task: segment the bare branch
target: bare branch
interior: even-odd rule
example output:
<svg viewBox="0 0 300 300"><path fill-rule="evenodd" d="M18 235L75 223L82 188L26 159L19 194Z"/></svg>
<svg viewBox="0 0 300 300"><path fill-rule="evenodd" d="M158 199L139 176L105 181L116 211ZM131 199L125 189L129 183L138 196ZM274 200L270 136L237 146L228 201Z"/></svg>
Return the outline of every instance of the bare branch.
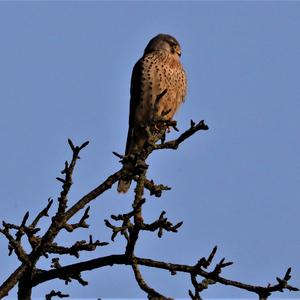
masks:
<svg viewBox="0 0 300 300"><path fill-rule="evenodd" d="M66 220L70 219L73 215L75 215L78 211L84 207L90 202L112 187L112 185L118 181L121 177L124 171L121 169L109 177L97 187L88 193L74 204L70 209L66 211L65 216Z"/></svg>
<svg viewBox="0 0 300 300"><path fill-rule="evenodd" d="M53 297L66 298L70 296L68 294L64 294L59 291L55 292L57 291L53 290L51 292L45 295L45 300L51 300Z"/></svg>
<svg viewBox="0 0 300 300"><path fill-rule="evenodd" d="M132 210L128 213L116 216L117 215L111 215L111 218L116 221L123 221L121 226L115 226L111 224L108 220L104 220L105 224L108 228L112 229L112 236L111 238L113 242L114 240L118 233L119 233L125 237L128 242L129 238L128 231L133 229L133 223L129 220L136 214L137 214L140 209L145 202L145 199L141 199Z"/></svg>
<svg viewBox="0 0 300 300"><path fill-rule="evenodd" d="M124 159L124 155L122 155L114 151L112 153L117 157L122 160Z"/></svg>
<svg viewBox="0 0 300 300"><path fill-rule="evenodd" d="M158 219L154 222L150 224L142 224L141 227L142 230L151 231L156 231L158 228L158 237L161 238L163 234L163 230L165 230L169 232L177 232L177 230L183 223L184 222L180 222L175 225L174 225L170 222L169 222L167 218L164 218L164 216L166 212L164 210L160 215Z"/></svg>
<svg viewBox="0 0 300 300"><path fill-rule="evenodd" d="M53 199L49 198L48 200L48 204L47 205L37 216L31 224L30 227L31 227L35 228L38 223L43 216L47 217L49 216L48 214L49 210L51 207L53 203Z"/></svg>
<svg viewBox="0 0 300 300"><path fill-rule="evenodd" d="M154 195L156 197L161 197L163 191L171 190L171 187L166 186L161 184L157 185L155 184L153 180L151 180L145 179L145 185L144 185L147 190L149 190L150 194L150 195ZM138 180L138 176L136 176L133 178L136 182Z"/></svg>
<svg viewBox="0 0 300 300"><path fill-rule="evenodd" d="M144 186L146 174L146 169L144 169L142 173L139 177L135 190L135 198L132 206L134 211L134 224L131 228L130 226L128 241L126 248L126 255L130 257L134 254L134 250L136 242L138 238L141 227L143 223L142 210L142 204L145 203L145 199L143 198L144 190Z"/></svg>
<svg viewBox="0 0 300 300"><path fill-rule="evenodd" d="M68 143L72 151L72 158L70 162L66 161L62 172L63 178L57 177L58 181L62 183L62 188L58 202L58 208L51 220L51 224L43 236L39 237L35 234L41 229L36 227L42 217L47 216L53 200L48 199L48 205L41 211L30 225L25 225L29 217L29 212L25 213L20 226L3 222L3 227L0 231L8 239L10 254L13 250L22 264L3 284L0 288L0 298L5 296L15 284L19 283L19 299L23 298L30 299L32 287L44 282L57 278L63 280L67 284L73 280L78 281L82 286L89 283L81 278L82 272L116 264L127 265L132 267L136 280L140 288L147 293L149 299L168 299L146 283L140 271L140 266L167 270L174 276L178 271L190 274L194 291L189 291L190 297L195 300L201 300L200 293L211 285L217 283L234 287L257 294L261 300L266 299L274 292L293 291L298 291L298 288L292 286L288 283L291 278L291 268L288 269L283 277L276 277L277 283L273 285L262 286L246 284L241 282L227 279L221 276L222 270L234 263L221 259L218 263L214 263L217 247L213 248L207 258L203 257L194 265L177 264L136 257L134 251L141 231L158 232L158 237L162 237L164 230L170 232L177 232L183 221L174 225L166 218L164 210L157 219L148 224L144 223L143 214L143 207L145 203L144 192L147 188L151 195L158 197L162 196L162 191L171 189L163 184L158 185L146 178L148 166L146 162L147 157L155 150L164 149L177 149L180 144L195 133L201 130L207 130L208 126L201 120L197 125L192 121L189 129L184 132L175 140L164 142L165 134L169 127L176 129L176 122L163 120L164 116L145 131L149 133L149 140L141 152L128 157L115 153L114 154L124 162L132 159L133 170L128 170L124 167L106 179L97 187L76 202L71 208L67 209L69 192L73 183L72 177L80 151L90 143L86 142L77 147L69 138ZM124 214L112 215L111 219L122 224L117 227L105 219L105 225L112 230L112 241L119 233L127 239L125 254L108 256L63 266L59 263L59 258L52 259L52 270L36 270L36 264L42 255L48 258L48 253L53 253L61 255L71 255L78 258L81 251L94 251L97 247L107 245L107 242L93 241L91 234L88 241L76 241L71 247L56 244L54 240L62 228L70 232L78 228L88 228L89 208L88 204L110 188L115 183L125 176L136 181L135 195L131 211ZM32 247L32 252L28 255L24 250L21 243L25 233ZM83 208L86 208L78 223L69 223L70 219ZM69 296L53 290L45 298L50 299L56 296L61 298ZM10 234L12 230L16 231L16 239ZM163 140L162 145L155 144L159 139ZM211 266L211 272L206 269Z"/></svg>
<svg viewBox="0 0 300 300"><path fill-rule="evenodd" d="M148 299L170 299L172 298L168 298L159 293L155 290L147 285L147 284L143 278L140 271L138 266L133 257L132 264L132 268L134 272L135 278L139 286L143 291L147 293L148 297Z"/></svg>
<svg viewBox="0 0 300 300"><path fill-rule="evenodd" d="M11 253L11 249L13 249L15 252L17 256L20 261L27 264L27 265L31 265L30 259L29 258L27 254L21 245L22 244L15 239L13 237L9 232L9 227L3 220L3 225L4 229L0 229L0 233L1 233L8 239L9 243L9 253Z"/></svg>
<svg viewBox="0 0 300 300"><path fill-rule="evenodd" d="M28 265L26 263L22 263L10 276L6 279L0 287L0 299L8 295L9 291L17 284L22 277L26 270Z"/></svg>
<svg viewBox="0 0 300 300"><path fill-rule="evenodd" d="M58 214L63 214L65 211L67 207L67 196L71 187L73 183L72 180L72 176L77 160L80 158L79 155L80 150L84 147L80 147L76 146L76 148L70 138L69 140L68 138L68 142L73 153L72 159L70 165L66 160L64 170L61 171L62 174L66 174L64 179L57 177L58 180L63 183L63 191L62 189L59 199L58 197L59 205L58 210ZM82 145L86 144L87 146L88 142L86 142Z"/></svg>
<svg viewBox="0 0 300 300"><path fill-rule="evenodd" d="M191 276L191 281L194 287L194 295L190 289L189 292L189 296L190 296L192 300L203 300L200 295L200 291L201 291L199 287L199 285L196 279L196 277L197 275L192 273Z"/></svg>
<svg viewBox="0 0 300 300"><path fill-rule="evenodd" d="M215 246L212 250L208 258L202 257L198 262L196 266L197 269L197 267L202 268L200 267L208 268L212 262L213 259L217 251L217 246Z"/></svg>
<svg viewBox="0 0 300 300"><path fill-rule="evenodd" d="M81 271L73 270L73 272L69 273L65 273L58 276L57 277L57 278L65 281L65 284L71 283L72 279L77 281L83 286L89 285L88 284L88 282L82 279L81 275ZM51 267L55 269L55 270L59 270L64 267L60 266L59 258L53 258Z"/></svg>
<svg viewBox="0 0 300 300"><path fill-rule="evenodd" d="M115 226L111 224L108 220L104 220L105 224L108 228L112 229L112 233L111 240L114 241L118 233L119 233L125 237L127 241L129 240L128 231L128 229L133 227L133 225L130 221L130 219L127 219L126 221L125 219L122 225L123 226Z"/></svg>
<svg viewBox="0 0 300 300"><path fill-rule="evenodd" d="M180 272L197 275L201 276L209 280L207 284L212 284L215 282L225 285L227 285L251 292L260 295L280 291L279 285L258 286L242 283L238 281L230 280L215 274L216 273L204 271L196 265L194 266L170 263L144 258L134 257L136 264L169 271L172 275L176 272ZM95 259L62 267L56 270L43 271L35 274L33 280L33 285L60 277L60 276L73 273L74 271L79 272L100 268L106 266L111 266L115 264L132 265L132 259L127 255L109 255L111 256L102 257ZM297 291L297 288L293 287L293 290Z"/></svg>
<svg viewBox="0 0 300 300"><path fill-rule="evenodd" d="M190 128L183 133L176 139L175 140L166 142L159 145L155 145L155 146L154 150L165 149L172 149L176 150L180 144L190 137L191 136L198 131L202 130L206 130L210 129L208 127L203 120L199 122L199 123L195 125L195 124L191 119L191 124Z"/></svg>
<svg viewBox="0 0 300 300"><path fill-rule="evenodd" d="M67 254L75 256L77 258L79 258L79 252L82 251L94 251L97 247L101 246L105 246L109 244L110 243L105 242L101 242L97 239L94 243L91 235L90 235L89 239L89 243L84 240L82 241L78 241L70 247L67 247L59 246L55 243L47 247L46 252L54 254L52 253L63 255L63 254Z"/></svg>
<svg viewBox="0 0 300 300"><path fill-rule="evenodd" d="M84 214L78 223L73 224L69 224L65 223L63 226L63 228L67 230L69 232L71 232L78 228L87 228L90 226L85 222L89 217L89 213L90 207L88 206L85 211Z"/></svg>

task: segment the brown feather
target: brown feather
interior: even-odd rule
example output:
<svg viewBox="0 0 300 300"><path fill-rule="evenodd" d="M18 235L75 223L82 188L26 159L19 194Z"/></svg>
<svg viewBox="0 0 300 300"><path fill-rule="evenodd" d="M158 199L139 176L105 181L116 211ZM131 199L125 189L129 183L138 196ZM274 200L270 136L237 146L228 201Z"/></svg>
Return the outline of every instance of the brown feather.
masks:
<svg viewBox="0 0 300 300"><path fill-rule="evenodd" d="M136 63L133 69L131 80L131 87L130 91L131 95L130 102L129 125L127 139L125 155L129 155L139 153L143 148L148 136L146 129L154 120L162 117L166 120L171 120L183 101L186 93L186 76L179 59L180 47L176 44L177 53L171 47L174 42L178 43L175 39L167 35L159 35L150 41L145 50L144 56ZM129 189L131 181L127 181L123 179L118 183L118 191L124 193ZM134 166L126 164L125 167L133 168ZM159 95L163 96L156 102Z"/></svg>

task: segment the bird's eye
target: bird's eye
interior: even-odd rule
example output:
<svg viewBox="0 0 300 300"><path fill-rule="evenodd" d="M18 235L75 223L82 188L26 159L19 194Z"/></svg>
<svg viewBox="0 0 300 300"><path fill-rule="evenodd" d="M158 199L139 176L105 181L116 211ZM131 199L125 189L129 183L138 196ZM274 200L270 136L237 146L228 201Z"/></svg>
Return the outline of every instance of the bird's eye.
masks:
<svg viewBox="0 0 300 300"><path fill-rule="evenodd" d="M175 47L177 43L174 41L170 41L170 45L173 47Z"/></svg>

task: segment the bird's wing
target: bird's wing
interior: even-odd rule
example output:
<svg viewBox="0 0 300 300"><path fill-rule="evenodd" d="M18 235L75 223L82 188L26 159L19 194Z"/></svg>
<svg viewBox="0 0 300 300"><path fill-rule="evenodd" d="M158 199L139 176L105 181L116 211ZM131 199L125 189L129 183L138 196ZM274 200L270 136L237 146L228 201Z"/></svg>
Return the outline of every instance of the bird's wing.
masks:
<svg viewBox="0 0 300 300"><path fill-rule="evenodd" d="M138 149L140 149L145 141L146 138L145 133L139 126L147 126L152 121L156 108L155 109L157 97L167 88L165 77L165 71L163 68L163 61L164 53L155 52L143 56L134 66L131 79L130 100L129 125L125 154L128 155L134 145Z"/></svg>
<svg viewBox="0 0 300 300"><path fill-rule="evenodd" d="M130 145L134 135L134 126L136 115L136 109L138 105L138 104L141 100L141 81L142 71L143 61L141 58L135 65L133 69L131 79L130 96L130 100L129 119L129 123L127 139L126 146L125 155L129 154Z"/></svg>

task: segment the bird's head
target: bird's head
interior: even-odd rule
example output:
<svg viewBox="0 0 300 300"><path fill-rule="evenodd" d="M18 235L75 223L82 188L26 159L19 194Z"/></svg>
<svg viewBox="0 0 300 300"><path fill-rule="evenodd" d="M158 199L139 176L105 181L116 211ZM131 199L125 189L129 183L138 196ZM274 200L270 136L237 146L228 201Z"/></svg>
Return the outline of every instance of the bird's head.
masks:
<svg viewBox="0 0 300 300"><path fill-rule="evenodd" d="M176 55L181 56L181 48L179 43L175 38L170 35L166 34L158 34L158 35L151 39L145 49L144 54L147 54L156 51L164 50Z"/></svg>

